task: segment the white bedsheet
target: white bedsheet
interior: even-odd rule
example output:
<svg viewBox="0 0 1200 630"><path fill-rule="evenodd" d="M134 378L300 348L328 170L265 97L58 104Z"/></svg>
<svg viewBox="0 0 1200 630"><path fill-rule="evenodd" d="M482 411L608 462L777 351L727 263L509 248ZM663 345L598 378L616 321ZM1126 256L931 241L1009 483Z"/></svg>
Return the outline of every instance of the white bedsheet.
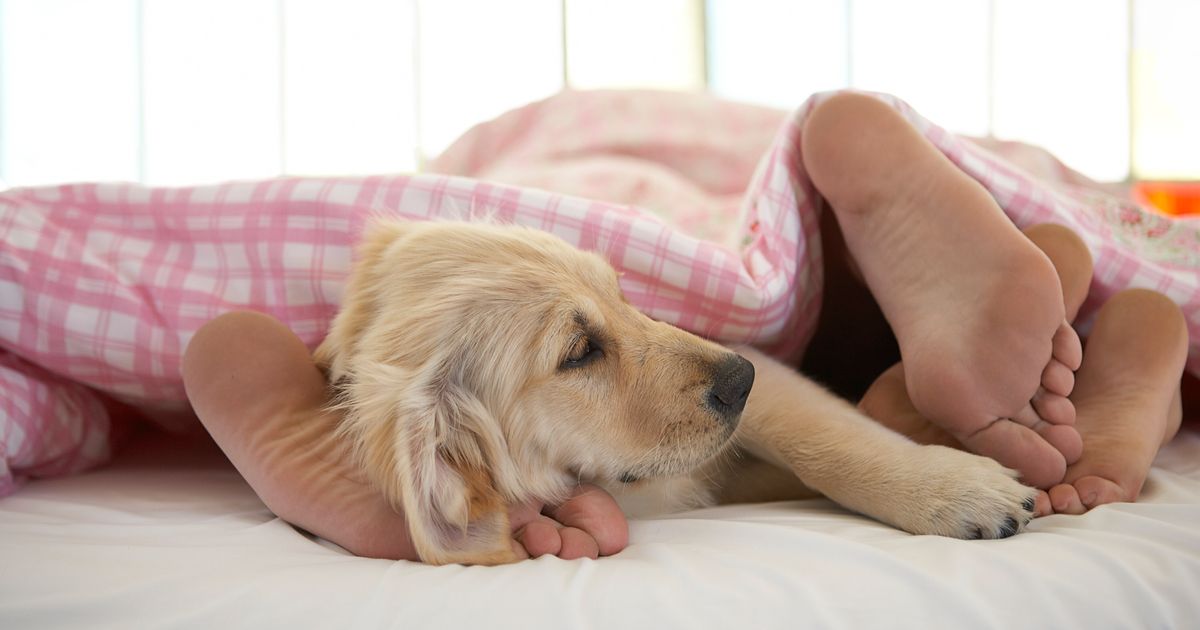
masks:
<svg viewBox="0 0 1200 630"><path fill-rule="evenodd" d="M1103 507L1083 516L1055 516L1034 521L1029 532L1001 541L966 541L908 535L842 510L824 500L712 508L632 523L630 548L609 559L570 562L549 558L498 568L423 565L356 558L331 545L307 537L271 515L219 453L160 438L141 440L111 467L77 477L32 483L0 503L0 628L371 628L382 627L571 628L965 627L976 628L1200 628L1200 432L1183 432L1159 457L1139 503Z"/></svg>

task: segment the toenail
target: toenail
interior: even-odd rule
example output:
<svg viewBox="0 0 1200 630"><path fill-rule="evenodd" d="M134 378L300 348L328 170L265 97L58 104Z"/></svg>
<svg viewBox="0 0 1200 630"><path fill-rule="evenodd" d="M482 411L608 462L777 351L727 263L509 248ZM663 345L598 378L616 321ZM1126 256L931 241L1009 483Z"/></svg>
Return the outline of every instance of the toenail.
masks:
<svg viewBox="0 0 1200 630"><path fill-rule="evenodd" d="M968 538L970 540L977 540L982 539L983 535L982 529L976 527L972 533Z"/></svg>
<svg viewBox="0 0 1200 630"><path fill-rule="evenodd" d="M1035 497L1030 497L1023 502L1022 506L1025 511L1030 512L1034 511L1036 504Z"/></svg>
<svg viewBox="0 0 1200 630"><path fill-rule="evenodd" d="M1084 504L1090 506L1094 504L1097 498L1097 492L1090 492L1083 501Z"/></svg>
<svg viewBox="0 0 1200 630"><path fill-rule="evenodd" d="M1019 528L1016 519L1010 516L1006 520L1004 526L1000 529L999 538L1007 538L1016 534Z"/></svg>

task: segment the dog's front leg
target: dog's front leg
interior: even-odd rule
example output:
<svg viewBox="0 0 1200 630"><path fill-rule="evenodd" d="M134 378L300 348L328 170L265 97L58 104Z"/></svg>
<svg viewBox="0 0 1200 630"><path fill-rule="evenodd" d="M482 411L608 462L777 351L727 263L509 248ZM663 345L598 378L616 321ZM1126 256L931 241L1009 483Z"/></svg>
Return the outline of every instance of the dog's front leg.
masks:
<svg viewBox="0 0 1200 630"><path fill-rule="evenodd" d="M996 538L1012 535L1032 518L1036 491L1017 482L1014 473L990 459L941 446L919 445L875 422L851 405L785 366L752 349L739 347L737 351L754 363L757 377L736 435L742 446L761 458L793 471L804 484L847 507L914 534L933 534L964 538Z"/></svg>

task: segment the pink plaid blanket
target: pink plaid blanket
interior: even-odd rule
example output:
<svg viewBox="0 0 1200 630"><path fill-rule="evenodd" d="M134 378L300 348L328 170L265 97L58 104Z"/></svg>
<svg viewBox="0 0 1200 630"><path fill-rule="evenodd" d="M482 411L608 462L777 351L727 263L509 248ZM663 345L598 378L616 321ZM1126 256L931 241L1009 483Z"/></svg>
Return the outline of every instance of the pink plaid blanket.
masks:
<svg viewBox="0 0 1200 630"><path fill-rule="evenodd" d="M623 272L622 285L632 303L657 318L720 340L758 344L785 358L797 358L813 332L821 302L820 201L809 182L799 149L801 128L811 107L829 95L815 95L792 114L718 101L707 96L629 92L564 93L474 128L430 166L436 174L275 180L172 189L122 184L86 184L9 190L0 195L0 497L25 477L67 474L107 460L113 444L113 400L136 406L164 425L190 422L179 370L180 356L197 327L224 311L250 308L273 314L314 347L322 339L338 305L356 239L366 218L383 212L413 219L485 217L537 227L605 256ZM1083 316L1116 291L1133 285L1158 289L1183 305L1195 340L1200 340L1200 234L1195 221L1169 220L1101 190L1041 152L1002 144L991 148L1024 164L1024 168L926 121L899 100L883 96L961 168L986 186L1017 225L1049 221L1065 224L1083 234L1096 259L1095 280ZM1200 357L1194 340L1188 369L1200 373Z"/></svg>

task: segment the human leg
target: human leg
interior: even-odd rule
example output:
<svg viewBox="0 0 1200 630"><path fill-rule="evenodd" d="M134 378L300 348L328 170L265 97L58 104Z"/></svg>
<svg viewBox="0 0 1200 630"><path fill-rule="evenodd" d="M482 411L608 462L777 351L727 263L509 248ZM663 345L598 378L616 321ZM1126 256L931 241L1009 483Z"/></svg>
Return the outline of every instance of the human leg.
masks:
<svg viewBox="0 0 1200 630"><path fill-rule="evenodd" d="M890 107L868 96L844 93L817 105L804 128L803 158L816 186L830 203L844 233L845 242L899 340L907 391L917 409L975 452L988 455L1021 472L1029 483L1046 486L1062 479L1070 452L1079 439L1070 428L1038 433L1036 425L1070 425L1069 401L1042 386L1041 377L1053 359L1070 368L1079 366L1079 340L1065 323L1061 287L1050 260L1019 233L983 188L957 168ZM1054 404L1033 405L1035 397Z"/></svg>

